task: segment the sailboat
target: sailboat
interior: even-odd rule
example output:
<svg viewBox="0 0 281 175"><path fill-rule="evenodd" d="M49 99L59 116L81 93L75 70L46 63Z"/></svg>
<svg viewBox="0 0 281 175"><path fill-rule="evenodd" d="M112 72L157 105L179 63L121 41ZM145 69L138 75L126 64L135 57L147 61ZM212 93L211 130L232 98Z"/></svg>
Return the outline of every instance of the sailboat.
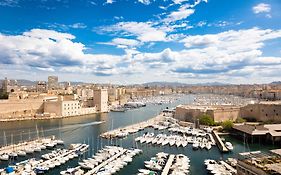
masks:
<svg viewBox="0 0 281 175"><path fill-rule="evenodd" d="M13 151L9 153L9 157L14 158L18 156L16 152L14 150L13 138L13 134L11 134L11 144L13 149L11 150Z"/></svg>
<svg viewBox="0 0 281 175"><path fill-rule="evenodd" d="M26 152L22 150L18 150L17 152L18 156L26 156ZM22 133L21 131L20 137L21 135L21 139L20 142L22 143L23 142Z"/></svg>
<svg viewBox="0 0 281 175"><path fill-rule="evenodd" d="M9 155L6 153L4 153L0 155L0 160L5 161L9 160ZM4 132L4 146L7 146L7 141L5 131Z"/></svg>

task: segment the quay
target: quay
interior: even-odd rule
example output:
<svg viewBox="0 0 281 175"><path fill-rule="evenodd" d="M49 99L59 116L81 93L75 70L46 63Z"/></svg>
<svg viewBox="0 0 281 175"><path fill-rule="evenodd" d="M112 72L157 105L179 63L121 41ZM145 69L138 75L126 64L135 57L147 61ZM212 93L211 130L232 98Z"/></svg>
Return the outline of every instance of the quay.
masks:
<svg viewBox="0 0 281 175"><path fill-rule="evenodd" d="M222 141L217 132L213 131L212 130L212 134L214 138L214 140L215 140L217 145L221 152L228 152L229 151L226 147L224 143Z"/></svg>
<svg viewBox="0 0 281 175"><path fill-rule="evenodd" d="M65 153L51 159L49 159L38 164L38 166L42 166L50 164L55 160L61 159L71 154L76 153L77 150L81 150L82 149L84 145L79 145L79 146L71 150L69 150Z"/></svg>
<svg viewBox="0 0 281 175"><path fill-rule="evenodd" d="M8 153L12 152L16 150L24 150L26 146L32 145L35 144L41 144L48 143L53 140L55 140L55 136L51 136L49 137L41 138L29 141L21 142L23 143L14 144L6 146L0 147L0 155L4 153Z"/></svg>
<svg viewBox="0 0 281 175"><path fill-rule="evenodd" d="M158 122L163 120L164 118L164 114L162 113L158 115L146 121L145 121L138 123L123 127L124 128L118 128L101 134L100 136L104 138L111 139L109 138L122 137L126 136L130 133L134 133L151 126Z"/></svg>
<svg viewBox="0 0 281 175"><path fill-rule="evenodd" d="M174 160L175 156L176 155L171 154L169 157L167 162L161 174L162 175L168 175L169 171L170 168Z"/></svg>
<svg viewBox="0 0 281 175"><path fill-rule="evenodd" d="M87 175L96 175L96 172L100 169L105 166L109 163L116 159L117 158L121 155L125 153L127 150L122 150L122 151L115 155L105 161L104 161L100 164L91 170L84 174Z"/></svg>

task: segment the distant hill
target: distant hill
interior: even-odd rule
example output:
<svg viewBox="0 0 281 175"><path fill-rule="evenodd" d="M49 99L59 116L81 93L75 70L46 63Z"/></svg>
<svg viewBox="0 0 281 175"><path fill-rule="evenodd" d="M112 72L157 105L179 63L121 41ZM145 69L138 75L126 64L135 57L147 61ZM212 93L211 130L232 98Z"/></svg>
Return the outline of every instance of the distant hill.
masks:
<svg viewBox="0 0 281 175"><path fill-rule="evenodd" d="M141 84L143 86L154 87L152 86L165 87L175 87L192 86L219 86L228 85L228 84L217 82L209 82L205 83L189 84L185 83L173 82L150 82Z"/></svg>
<svg viewBox="0 0 281 175"><path fill-rule="evenodd" d="M156 86L161 87L170 86L174 87L187 86L188 84L176 82L147 82L149 83L144 83L140 85L151 87Z"/></svg>
<svg viewBox="0 0 281 175"><path fill-rule="evenodd" d="M17 84L21 86L35 86L37 82L38 81L34 81L22 79L17 79ZM87 84L89 83L79 82L70 82L72 86L73 85ZM2 87L2 82L5 80L1 79L0 79L0 87ZM59 84L63 84L67 82L65 81L63 82L59 82ZM13 80L15 79L11 79L9 80Z"/></svg>
<svg viewBox="0 0 281 175"><path fill-rule="evenodd" d="M270 84L281 84L281 81L273 81L275 82L271 82Z"/></svg>

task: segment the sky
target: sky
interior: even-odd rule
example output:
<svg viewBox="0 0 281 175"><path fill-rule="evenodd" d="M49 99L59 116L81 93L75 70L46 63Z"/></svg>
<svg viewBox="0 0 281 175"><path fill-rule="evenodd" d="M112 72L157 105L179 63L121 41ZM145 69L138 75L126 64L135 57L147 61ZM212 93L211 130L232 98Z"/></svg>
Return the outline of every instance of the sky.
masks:
<svg viewBox="0 0 281 175"><path fill-rule="evenodd" d="M190 83L196 83L217 82L239 84L268 83L281 80L281 0L139 0L0 0L0 78L39 80L47 80L48 75L59 75L59 81L80 81L98 83L106 83L129 84L159 81Z"/></svg>

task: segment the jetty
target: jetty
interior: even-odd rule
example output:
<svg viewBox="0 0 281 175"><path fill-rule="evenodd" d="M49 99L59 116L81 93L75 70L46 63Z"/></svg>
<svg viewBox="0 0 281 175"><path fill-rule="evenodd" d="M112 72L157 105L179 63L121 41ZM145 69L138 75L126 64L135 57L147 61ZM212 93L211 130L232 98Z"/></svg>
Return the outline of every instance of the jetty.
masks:
<svg viewBox="0 0 281 175"><path fill-rule="evenodd" d="M214 140L215 140L217 145L221 152L227 152L230 150L228 150L223 142L219 136L217 132L213 131L212 130L212 134L214 138Z"/></svg>
<svg viewBox="0 0 281 175"><path fill-rule="evenodd" d="M54 140L55 140L55 136L51 136L49 137L41 138L29 141L25 141L20 143L8 145L6 146L0 147L0 155L5 153L9 153L14 151L17 150L25 150L26 147L37 144L38 145L40 145L48 143Z"/></svg>
<svg viewBox="0 0 281 175"><path fill-rule="evenodd" d="M175 157L175 155L171 154L169 157L167 162L161 174L162 175L168 175L170 168L171 167Z"/></svg>
<svg viewBox="0 0 281 175"><path fill-rule="evenodd" d="M122 151L116 154L110 158L104 161L100 164L91 170L84 174L87 175L95 175L98 171L100 169L105 166L109 163L116 159L120 156L124 154L127 150L122 150Z"/></svg>
<svg viewBox="0 0 281 175"><path fill-rule="evenodd" d="M149 120L134 124L120 128L115 129L101 134L100 136L107 139L119 137L124 137L128 135L129 134L137 132L158 123L161 121L163 121L165 118L164 114L162 113L150 119Z"/></svg>

